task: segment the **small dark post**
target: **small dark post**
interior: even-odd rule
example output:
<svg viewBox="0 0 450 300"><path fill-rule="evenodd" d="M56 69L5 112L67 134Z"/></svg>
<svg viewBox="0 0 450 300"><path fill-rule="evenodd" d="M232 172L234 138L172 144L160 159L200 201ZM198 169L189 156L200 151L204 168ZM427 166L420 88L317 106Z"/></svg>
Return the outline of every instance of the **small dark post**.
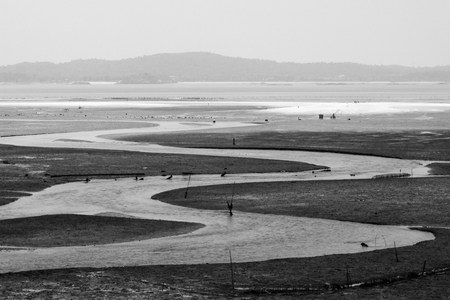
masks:
<svg viewBox="0 0 450 300"><path fill-rule="evenodd" d="M424 261L423 266L422 272L422 276L424 276L425 272L426 261Z"/></svg>
<svg viewBox="0 0 450 300"><path fill-rule="evenodd" d="M233 138L233 145L235 145L235 138Z"/></svg>
<svg viewBox="0 0 450 300"><path fill-rule="evenodd" d="M346 267L346 271L347 283L347 287L350 287L351 283L350 275L349 273L349 269L347 265Z"/></svg>
<svg viewBox="0 0 450 300"><path fill-rule="evenodd" d="M234 278L233 265L232 261L231 250L229 250L230 262L231 274L232 290L234 290L235 289L234 284Z"/></svg>
<svg viewBox="0 0 450 300"><path fill-rule="evenodd" d="M187 198L188 190L191 177L191 175L189 175L189 177L185 193L184 198Z"/></svg>
<svg viewBox="0 0 450 300"><path fill-rule="evenodd" d="M232 213L233 205L232 201L230 202L227 201L227 205L229 212L230 216L233 216L233 211Z"/></svg>
<svg viewBox="0 0 450 300"><path fill-rule="evenodd" d="M396 262L399 262L398 255L396 247L396 243L394 241L394 247L396 259Z"/></svg>

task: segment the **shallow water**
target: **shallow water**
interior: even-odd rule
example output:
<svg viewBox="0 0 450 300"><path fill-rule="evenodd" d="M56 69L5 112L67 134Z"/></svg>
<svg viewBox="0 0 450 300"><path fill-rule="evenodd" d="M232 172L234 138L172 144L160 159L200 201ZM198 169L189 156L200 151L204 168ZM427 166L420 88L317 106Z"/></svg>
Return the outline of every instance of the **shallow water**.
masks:
<svg viewBox="0 0 450 300"><path fill-rule="evenodd" d="M22 84L0 85L0 99L23 98L94 98L117 97L127 97L131 98L142 97L182 98L193 97L227 98L266 99L314 99L319 97L323 100L336 101L336 99L343 98L347 101L354 98L364 100L372 99L379 100L403 100L420 99L421 101L450 100L450 84L441 84L433 82L412 83L392 84L388 82L353 82L328 84L323 82L293 82L277 84L265 84L244 82L236 83L192 83L158 84L101 85L39 84Z"/></svg>

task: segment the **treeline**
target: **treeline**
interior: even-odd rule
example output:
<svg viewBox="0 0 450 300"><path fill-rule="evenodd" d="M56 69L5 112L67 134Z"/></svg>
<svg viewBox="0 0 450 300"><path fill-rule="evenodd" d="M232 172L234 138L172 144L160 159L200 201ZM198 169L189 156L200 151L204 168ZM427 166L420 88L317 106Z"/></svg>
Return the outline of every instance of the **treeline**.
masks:
<svg viewBox="0 0 450 300"><path fill-rule="evenodd" d="M0 67L0 82L60 82L83 81L115 81L123 83L159 83L193 81L354 81L450 81L450 66L443 66L419 68L392 65L388 66L367 65L352 63L309 63L305 64L293 63L282 63L266 60L235 58L208 53L198 52L170 54L162 54L112 61L96 59L80 60L57 64L45 62L35 63L23 63Z"/></svg>

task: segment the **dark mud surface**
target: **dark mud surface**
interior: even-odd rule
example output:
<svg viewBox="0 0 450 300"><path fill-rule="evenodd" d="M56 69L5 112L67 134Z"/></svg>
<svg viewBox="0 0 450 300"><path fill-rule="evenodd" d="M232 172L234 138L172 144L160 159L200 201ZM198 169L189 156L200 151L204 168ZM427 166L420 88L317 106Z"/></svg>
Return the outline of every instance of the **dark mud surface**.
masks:
<svg viewBox="0 0 450 300"><path fill-rule="evenodd" d="M194 299L340 299L378 299L382 298L395 299L440 299L450 291L450 286L444 283L449 278L448 272L433 273L434 270L450 267L450 260L447 255L450 244L450 232L444 229L430 229L436 236L436 240L422 243L414 246L397 249L397 259L394 249L388 249L350 255L334 255L310 258L300 258L233 264L234 292L232 289L230 264L147 266L128 267L120 268L90 269L85 268L36 271L4 274L0 275L0 294L5 299L46 299L53 298L62 299L179 299L183 298ZM345 288L348 283L352 284L365 281L370 284L383 281L384 284L365 287ZM390 281L394 283L385 284Z"/></svg>
<svg viewBox="0 0 450 300"><path fill-rule="evenodd" d="M450 177L433 177L431 178L403 178L352 180L310 181L276 182L252 183L229 185L194 187L190 188L188 200L184 198L184 189L174 190L154 195L154 199L181 206L203 209L224 210L226 206L225 199L230 201L233 196L233 206L235 210L268 214L279 214L303 217L311 217L385 225L446 226L450 226L450 207L448 203L448 196L450 192Z"/></svg>
<svg viewBox="0 0 450 300"><path fill-rule="evenodd" d="M194 133L187 136L175 133L164 135L159 134L122 136L116 139L138 142L147 142L170 146L185 147L200 147L250 149L298 150L370 155L408 159L433 160L450 160L450 150L448 146L450 138L450 131L444 130L425 131L421 130L406 130L391 132L368 131L360 132L352 131L338 132L332 131L328 132L300 131L295 131L285 126L273 132L268 125L255 132L250 128L237 133L226 132L208 133Z"/></svg>
<svg viewBox="0 0 450 300"><path fill-rule="evenodd" d="M117 217L77 215L69 215L49 215L33 217L0 220L0 245L12 247L55 247L97 245L126 242L137 240L141 240L183 234L202 228L205 225L192 223Z"/></svg>

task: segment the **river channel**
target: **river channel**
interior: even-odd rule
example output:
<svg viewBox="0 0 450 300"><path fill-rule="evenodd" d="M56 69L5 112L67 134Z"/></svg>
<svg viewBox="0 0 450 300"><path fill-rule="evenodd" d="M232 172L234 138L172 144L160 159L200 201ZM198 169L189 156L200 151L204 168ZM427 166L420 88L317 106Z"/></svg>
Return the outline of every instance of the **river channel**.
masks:
<svg viewBox="0 0 450 300"><path fill-rule="evenodd" d="M197 210L175 206L151 199L152 195L163 191L186 187L188 176L174 176L171 181L160 176L146 178L142 181L136 181L130 178L114 180L93 180L88 184L79 182L55 186L16 201L0 208L0 218L5 219L40 215L70 213L94 215L95 214L114 213L143 218L193 222L205 224L204 228L184 235L115 244L72 247L44 248L3 251L0 260L2 272L69 267L97 267L154 264L178 264L221 263L229 261L229 249L233 254L233 260L237 262L254 261L292 257L306 257L331 254L360 252L393 247L395 243L399 247L435 238L432 234L396 226L381 226L328 220L236 212L232 218L224 211ZM290 151L186 149L154 145L114 141L98 137L107 134L123 134L126 130L55 134L1 138L0 143L27 146L114 149L160 153L171 153L246 157L300 161L330 166L333 172L325 172L313 178L311 172L264 174L234 174L223 177L219 175L193 175L189 186L266 181L318 180L350 178L351 173L358 178L367 178L381 173L398 172L399 168L423 170L423 162L375 157L322 153ZM160 126L145 129L151 131L164 130L164 123ZM172 124L170 130L193 127ZM368 248L361 247L360 242L368 244ZM421 176L421 172L415 172L415 176Z"/></svg>

